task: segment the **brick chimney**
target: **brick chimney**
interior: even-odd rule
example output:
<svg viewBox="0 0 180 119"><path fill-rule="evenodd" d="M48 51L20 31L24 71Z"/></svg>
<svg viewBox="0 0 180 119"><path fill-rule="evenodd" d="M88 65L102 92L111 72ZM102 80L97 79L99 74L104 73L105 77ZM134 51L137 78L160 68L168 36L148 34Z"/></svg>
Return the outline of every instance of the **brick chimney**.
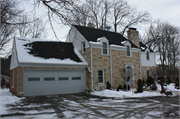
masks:
<svg viewBox="0 0 180 119"><path fill-rule="evenodd" d="M127 34L128 40L129 40L133 43L138 47L139 47L139 34L137 30L135 29L137 28L129 28L128 32L127 30Z"/></svg>

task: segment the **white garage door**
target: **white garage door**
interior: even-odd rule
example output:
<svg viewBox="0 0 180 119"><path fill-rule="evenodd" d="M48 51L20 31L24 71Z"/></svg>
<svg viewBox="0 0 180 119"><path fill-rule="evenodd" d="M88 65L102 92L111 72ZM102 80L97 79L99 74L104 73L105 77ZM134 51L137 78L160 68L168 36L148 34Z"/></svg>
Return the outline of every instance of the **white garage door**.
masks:
<svg viewBox="0 0 180 119"><path fill-rule="evenodd" d="M23 73L25 74L24 81L24 96L32 96L41 95L60 94L77 93L86 91L85 90L85 80L84 76L85 72L82 70L60 70L50 70L52 71L46 70L28 70Z"/></svg>

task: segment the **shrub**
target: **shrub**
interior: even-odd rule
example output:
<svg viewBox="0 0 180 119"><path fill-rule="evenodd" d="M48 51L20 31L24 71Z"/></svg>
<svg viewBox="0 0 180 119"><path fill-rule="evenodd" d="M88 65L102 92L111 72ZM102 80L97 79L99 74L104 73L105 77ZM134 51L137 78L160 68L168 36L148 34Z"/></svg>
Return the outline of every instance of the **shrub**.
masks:
<svg viewBox="0 0 180 119"><path fill-rule="evenodd" d="M160 83L161 87L161 92L159 93L163 94L161 93L165 93L164 84L165 81L163 77L158 77L157 81L158 79L158 83Z"/></svg>
<svg viewBox="0 0 180 119"><path fill-rule="evenodd" d="M139 93L143 92L143 83L141 79L139 79L137 83L138 87L137 88L137 93Z"/></svg>
<svg viewBox="0 0 180 119"><path fill-rule="evenodd" d="M153 85L151 84L155 84L154 78L150 76L148 77L146 82L148 86Z"/></svg>
<svg viewBox="0 0 180 119"><path fill-rule="evenodd" d="M166 77L166 83L169 84L171 83L171 79L168 77Z"/></svg>
<svg viewBox="0 0 180 119"><path fill-rule="evenodd" d="M123 88L124 91L129 90L130 90L130 87L128 83L128 89L127 89L127 85L125 84L124 83Z"/></svg>
<svg viewBox="0 0 180 119"><path fill-rule="evenodd" d="M123 88L121 84L119 84L118 88L122 90Z"/></svg>
<svg viewBox="0 0 180 119"><path fill-rule="evenodd" d="M157 90L157 86L154 84L153 83L150 87L150 90Z"/></svg>
<svg viewBox="0 0 180 119"><path fill-rule="evenodd" d="M107 81L107 89L111 89L111 83L110 85L109 81Z"/></svg>
<svg viewBox="0 0 180 119"><path fill-rule="evenodd" d="M10 87L10 83L9 82L6 84L6 88L9 88Z"/></svg>
<svg viewBox="0 0 180 119"><path fill-rule="evenodd" d="M177 77L175 81L175 87L179 89L179 78Z"/></svg>
<svg viewBox="0 0 180 119"><path fill-rule="evenodd" d="M4 78L2 78L1 83L1 88L4 89L6 84L6 82Z"/></svg>

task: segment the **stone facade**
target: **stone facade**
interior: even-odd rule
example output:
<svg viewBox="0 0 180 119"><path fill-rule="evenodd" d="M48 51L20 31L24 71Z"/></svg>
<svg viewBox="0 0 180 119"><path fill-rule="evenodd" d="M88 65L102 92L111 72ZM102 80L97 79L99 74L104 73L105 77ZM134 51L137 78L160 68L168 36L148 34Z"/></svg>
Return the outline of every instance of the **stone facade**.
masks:
<svg viewBox="0 0 180 119"><path fill-rule="evenodd" d="M136 84L137 81L140 77L140 73L139 56L139 52L132 52L132 57L126 57L126 51L112 50L111 49L112 74L112 81L113 83L111 85L115 88L116 88L120 85L118 84L124 85L125 82L123 76L122 76L124 72L123 73L123 68L125 68L125 64L131 63L134 67L134 83ZM104 87L107 87L103 85L98 83L98 69L103 69L104 71L104 85L106 85L108 80L111 83L111 75L110 56L108 55L102 55L101 50L101 48L92 48L92 56L93 74L93 89L97 89L99 85L102 85ZM91 55L90 48L88 48L87 50L86 48L86 53L82 53L80 50L80 52L89 65L90 68L91 66ZM89 86L91 91L91 74L89 71L88 75L90 75L87 77L88 83L88 88Z"/></svg>
<svg viewBox="0 0 180 119"><path fill-rule="evenodd" d="M14 95L19 96L20 96L20 93L23 92L24 75L24 70L34 69L37 70L35 69L42 70L82 70L86 69L85 70L87 73L87 69L86 68L65 68L49 67L18 67L16 68L12 70L11 69L10 80L10 90ZM13 84L13 71L14 73L14 88L12 88ZM86 85L89 85L87 79L86 80ZM86 76L87 78L87 74L86 72Z"/></svg>
<svg viewBox="0 0 180 119"><path fill-rule="evenodd" d="M153 73L156 73L156 67L154 66L142 66L141 69L142 75L142 79L146 81L148 77L147 75L147 71L150 71L150 76L156 75Z"/></svg>

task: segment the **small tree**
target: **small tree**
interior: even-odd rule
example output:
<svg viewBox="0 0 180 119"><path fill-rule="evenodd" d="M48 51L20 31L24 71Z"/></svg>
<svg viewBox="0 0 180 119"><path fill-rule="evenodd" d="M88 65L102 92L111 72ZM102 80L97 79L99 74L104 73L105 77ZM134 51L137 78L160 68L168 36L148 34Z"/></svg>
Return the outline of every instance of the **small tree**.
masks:
<svg viewBox="0 0 180 119"><path fill-rule="evenodd" d="M111 83L110 85L109 81L107 81L107 89L111 89Z"/></svg>
<svg viewBox="0 0 180 119"><path fill-rule="evenodd" d="M137 93L142 93L143 91L143 84L141 79L139 79L137 83L138 87L137 88Z"/></svg>
<svg viewBox="0 0 180 119"><path fill-rule="evenodd" d="M165 93L164 84L164 78L162 77L158 77L158 80L161 86L161 92L159 93L162 93L160 94Z"/></svg>

